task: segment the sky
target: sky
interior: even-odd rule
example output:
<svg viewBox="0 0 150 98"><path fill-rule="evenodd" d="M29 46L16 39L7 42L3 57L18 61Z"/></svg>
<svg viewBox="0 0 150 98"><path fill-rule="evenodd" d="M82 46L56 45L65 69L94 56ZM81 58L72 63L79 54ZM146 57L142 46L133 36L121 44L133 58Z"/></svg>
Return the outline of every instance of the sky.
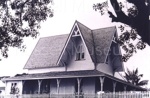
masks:
<svg viewBox="0 0 150 98"><path fill-rule="evenodd" d="M6 59L2 59L2 61L0 61L0 76L12 76L18 73L28 72L26 71L28 70L23 70L23 68L26 63L36 44L39 38L42 37L55 35L64 34L69 34L73 25L75 21L76 20L77 20L82 23L88 27L92 29L96 29L106 27L118 25L119 24L113 23L112 23L110 18L109 18L108 14L101 16L99 12L94 11L92 6L93 6L94 3L101 2L98 0L54 0L52 7L54 10L54 17L48 19L45 22L41 23L40 35L39 36L37 39L29 38L25 38L24 44L25 44L27 48L26 48L25 52L21 52L19 49L15 48L11 48L8 53L9 53L9 57ZM145 74L143 79L146 79L150 81L150 76L149 72L150 68L150 62L149 58L150 54L150 48L148 45L144 50L140 51L140 50L131 58L127 61L129 62L124 63L124 66L132 70L136 68L139 68L139 73ZM109 10L111 10L113 11L111 7ZM105 0L101 0L102 1L106 1Z"/></svg>

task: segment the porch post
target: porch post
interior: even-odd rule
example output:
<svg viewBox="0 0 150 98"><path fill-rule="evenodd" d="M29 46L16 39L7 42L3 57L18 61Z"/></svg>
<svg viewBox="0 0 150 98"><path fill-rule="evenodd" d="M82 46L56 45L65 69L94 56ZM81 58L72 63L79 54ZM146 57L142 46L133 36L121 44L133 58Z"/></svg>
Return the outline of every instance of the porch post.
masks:
<svg viewBox="0 0 150 98"><path fill-rule="evenodd" d="M51 94L51 80L49 80L49 94Z"/></svg>
<svg viewBox="0 0 150 98"><path fill-rule="evenodd" d="M78 88L78 98L80 94L80 86L82 78L77 78Z"/></svg>
<svg viewBox="0 0 150 98"><path fill-rule="evenodd" d="M59 90L60 84L61 79L56 79L57 81L57 94L59 94Z"/></svg>
<svg viewBox="0 0 150 98"><path fill-rule="evenodd" d="M128 90L127 89L127 85L124 85L124 91Z"/></svg>
<svg viewBox="0 0 150 98"><path fill-rule="evenodd" d="M41 86L42 80L38 80L38 94L40 94Z"/></svg>
<svg viewBox="0 0 150 98"><path fill-rule="evenodd" d="M23 90L24 88L25 80L22 80L22 94L24 94Z"/></svg>
<svg viewBox="0 0 150 98"><path fill-rule="evenodd" d="M103 86L105 77L100 76L99 79L100 79L101 91L103 91Z"/></svg>
<svg viewBox="0 0 150 98"><path fill-rule="evenodd" d="M115 92L116 88L116 86L117 82L113 81L113 92Z"/></svg>

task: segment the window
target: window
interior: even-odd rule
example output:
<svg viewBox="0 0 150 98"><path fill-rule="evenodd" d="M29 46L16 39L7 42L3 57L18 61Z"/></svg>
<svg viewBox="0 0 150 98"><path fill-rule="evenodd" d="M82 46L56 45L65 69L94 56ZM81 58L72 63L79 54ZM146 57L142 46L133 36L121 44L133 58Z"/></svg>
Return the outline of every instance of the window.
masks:
<svg viewBox="0 0 150 98"><path fill-rule="evenodd" d="M11 86L10 94L18 94L19 92L19 88L17 87L17 83L12 83Z"/></svg>
<svg viewBox="0 0 150 98"><path fill-rule="evenodd" d="M76 25L74 29L74 34L77 35L79 34L79 31Z"/></svg>
<svg viewBox="0 0 150 98"><path fill-rule="evenodd" d="M79 45L77 48L76 55L76 60L83 60L85 57L84 48L83 50L83 45Z"/></svg>
<svg viewBox="0 0 150 98"><path fill-rule="evenodd" d="M74 27L72 38L73 37L75 37L80 36L79 30L77 26Z"/></svg>

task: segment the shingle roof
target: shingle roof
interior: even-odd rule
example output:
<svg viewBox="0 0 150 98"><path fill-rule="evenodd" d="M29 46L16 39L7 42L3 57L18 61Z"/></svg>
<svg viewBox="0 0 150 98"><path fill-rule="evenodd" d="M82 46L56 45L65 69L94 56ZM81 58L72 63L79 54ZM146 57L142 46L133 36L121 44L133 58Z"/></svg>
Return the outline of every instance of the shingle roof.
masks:
<svg viewBox="0 0 150 98"><path fill-rule="evenodd" d="M87 47L93 61L93 62L100 63L104 63L108 52L112 41L112 39L116 31L116 28L115 27L99 28L101 29L92 30L87 27L81 23L77 21L77 23L81 32L81 34L82 34Z"/></svg>
<svg viewBox="0 0 150 98"><path fill-rule="evenodd" d="M68 37L67 33L66 35L60 35L48 37L41 38L38 42L35 48L29 58L24 68L27 69L42 68L46 68L58 66L57 64L56 64L59 58L66 43ZM81 22L76 21L77 24L80 30L86 45L91 57L92 61L96 63L104 63L106 56L107 53L104 52L108 51L111 44L111 41L113 36L116 31L116 29L115 27L111 27L100 29L92 30L80 23ZM102 54L98 54L101 52L102 52Z"/></svg>
<svg viewBox="0 0 150 98"><path fill-rule="evenodd" d="M29 58L24 68L28 69L33 68L45 68L55 66L57 66L56 63L60 54L61 54L61 52L64 46L68 36L67 34L63 35L60 35L56 36L46 37L39 39L38 43L37 44Z"/></svg>
<svg viewBox="0 0 150 98"><path fill-rule="evenodd" d="M85 26L79 22L77 21L78 26L84 39L86 45L91 56L91 58L93 61L94 63L95 61L95 55L93 51L94 51L94 46L93 39L92 30Z"/></svg>
<svg viewBox="0 0 150 98"><path fill-rule="evenodd" d="M112 39L116 31L116 28L114 27L106 27L108 28L104 28L93 30L92 29L93 35L93 37L95 48L96 59L97 63L104 63L110 47L112 42Z"/></svg>
<svg viewBox="0 0 150 98"><path fill-rule="evenodd" d="M30 80L45 79L51 79L66 78L72 78L87 77L95 77L104 76L118 82L123 83L130 86L137 88L141 90L147 90L138 86L135 86L130 83L123 80L119 79L115 77L104 73L97 70L85 70L83 71L70 71L56 72L40 73L36 74L38 73L34 74L26 74L18 75L14 77L5 78L1 79L4 81L15 80Z"/></svg>
<svg viewBox="0 0 150 98"><path fill-rule="evenodd" d="M82 71L70 71L56 72L41 73L31 74L25 74L13 77L7 78L2 79L6 81L9 80L25 80L28 79L26 80L35 79L46 79L61 78L69 78L78 77L82 77L97 76L103 76L104 74L103 73L96 70L86 70Z"/></svg>

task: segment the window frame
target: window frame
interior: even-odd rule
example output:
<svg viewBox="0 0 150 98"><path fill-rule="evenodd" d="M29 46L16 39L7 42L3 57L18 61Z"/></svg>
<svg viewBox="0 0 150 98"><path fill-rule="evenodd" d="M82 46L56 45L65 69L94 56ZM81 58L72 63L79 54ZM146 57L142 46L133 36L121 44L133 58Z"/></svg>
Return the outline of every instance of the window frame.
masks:
<svg viewBox="0 0 150 98"><path fill-rule="evenodd" d="M85 60L85 52L82 44L77 47L76 56L76 61Z"/></svg>

